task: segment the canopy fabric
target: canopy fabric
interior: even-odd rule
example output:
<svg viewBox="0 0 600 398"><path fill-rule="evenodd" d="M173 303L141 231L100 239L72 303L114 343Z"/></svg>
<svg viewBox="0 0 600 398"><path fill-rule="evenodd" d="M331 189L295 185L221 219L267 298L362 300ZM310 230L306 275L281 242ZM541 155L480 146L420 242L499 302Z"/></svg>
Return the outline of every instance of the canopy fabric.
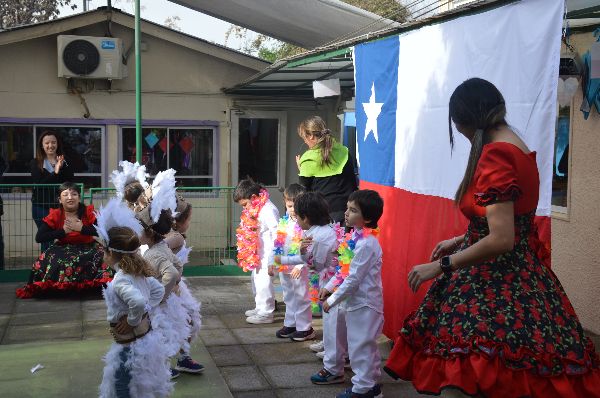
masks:
<svg viewBox="0 0 600 398"><path fill-rule="evenodd" d="M168 0L170 1L232 23L286 42L294 44L307 49L313 49L343 38L348 38L400 25L398 23L337 0L223 0L219 1L209 0Z"/></svg>

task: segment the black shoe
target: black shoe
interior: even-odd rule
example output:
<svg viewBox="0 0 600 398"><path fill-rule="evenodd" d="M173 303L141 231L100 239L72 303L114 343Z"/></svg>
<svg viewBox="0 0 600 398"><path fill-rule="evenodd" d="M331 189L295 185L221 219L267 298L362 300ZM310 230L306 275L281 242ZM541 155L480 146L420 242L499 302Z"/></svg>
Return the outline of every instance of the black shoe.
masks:
<svg viewBox="0 0 600 398"><path fill-rule="evenodd" d="M296 331L296 328L294 327L289 327L283 326L281 329L276 332L276 337L281 338L288 338L292 336Z"/></svg>
<svg viewBox="0 0 600 398"><path fill-rule="evenodd" d="M315 338L316 334L313 328L311 328L307 331L297 331L291 335L291 340L300 342L302 341L311 340Z"/></svg>

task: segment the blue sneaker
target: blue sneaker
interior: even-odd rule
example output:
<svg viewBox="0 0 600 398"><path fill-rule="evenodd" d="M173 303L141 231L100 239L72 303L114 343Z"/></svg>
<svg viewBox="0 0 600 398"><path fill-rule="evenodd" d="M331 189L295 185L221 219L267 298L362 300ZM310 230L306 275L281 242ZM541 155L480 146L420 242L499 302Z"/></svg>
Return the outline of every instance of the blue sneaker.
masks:
<svg viewBox="0 0 600 398"><path fill-rule="evenodd" d="M384 398L381 390L381 386L378 384L366 393L360 393L352 392L352 387L348 388L343 392L337 395L336 394L336 398Z"/></svg>
<svg viewBox="0 0 600 398"><path fill-rule="evenodd" d="M180 372L177 370L173 368L170 369L171 373L171 380L178 378L180 376Z"/></svg>
<svg viewBox="0 0 600 398"><path fill-rule="evenodd" d="M289 338L296 332L296 328L294 327L288 327L284 326L276 332L276 337L279 338Z"/></svg>
<svg viewBox="0 0 600 398"><path fill-rule="evenodd" d="M337 384L342 383L346 380L344 375L334 375L328 371L324 368L317 373L311 376L310 380L314 384L318 385L322 385Z"/></svg>
<svg viewBox="0 0 600 398"><path fill-rule="evenodd" d="M196 374L204 372L205 367L195 361L189 356L186 356L181 359L177 361L175 368L176 371Z"/></svg>

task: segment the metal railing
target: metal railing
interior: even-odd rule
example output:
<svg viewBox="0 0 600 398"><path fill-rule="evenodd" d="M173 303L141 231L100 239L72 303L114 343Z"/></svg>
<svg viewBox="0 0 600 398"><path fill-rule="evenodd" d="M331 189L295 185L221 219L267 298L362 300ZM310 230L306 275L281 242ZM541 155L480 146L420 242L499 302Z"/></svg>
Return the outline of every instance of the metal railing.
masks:
<svg viewBox="0 0 600 398"><path fill-rule="evenodd" d="M235 265L235 230L239 224L241 208L232 201L233 187L180 187L176 190L193 206L192 220L186 235L187 245L193 247L189 260L189 265ZM58 188L58 185L23 184L17 185L0 184L0 190L4 205L4 214L1 219L4 242L4 270L29 269L42 250L42 246L34 241L37 228L32 213L31 191L36 187ZM97 210L114 196L114 188L90 188L83 196L83 204L93 204ZM57 202L49 199L43 205L57 206ZM78 184L83 192L83 184Z"/></svg>

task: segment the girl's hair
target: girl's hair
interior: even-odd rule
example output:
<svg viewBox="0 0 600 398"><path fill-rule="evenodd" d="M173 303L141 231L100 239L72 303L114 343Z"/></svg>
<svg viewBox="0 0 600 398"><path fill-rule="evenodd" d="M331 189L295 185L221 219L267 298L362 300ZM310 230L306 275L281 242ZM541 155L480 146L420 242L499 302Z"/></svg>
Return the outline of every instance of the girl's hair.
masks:
<svg viewBox="0 0 600 398"><path fill-rule="evenodd" d="M38 168L42 169L45 158L46 160L46 155L42 145L43 139L47 136L53 136L57 139L57 144L56 155L63 155L63 151L61 138L55 131L49 130L44 130L38 139L36 150L36 161Z"/></svg>
<svg viewBox="0 0 600 398"><path fill-rule="evenodd" d="M138 199L144 192L144 188L139 181L135 181L128 184L124 187L123 198L129 203L136 203Z"/></svg>
<svg viewBox="0 0 600 398"><path fill-rule="evenodd" d="M490 82L480 78L472 78L465 81L455 89L449 100L449 129L450 145L453 150L454 140L452 122L465 128L475 130L466 170L463 179L458 188L455 197L455 202L459 203L466 192L473 178L484 145L489 142L489 132L501 126L507 126L505 101L499 90Z"/></svg>
<svg viewBox="0 0 600 398"><path fill-rule="evenodd" d="M363 220L367 221L369 222L364 225L369 228L377 228L379 219L380 219L383 213L384 203L379 193L373 190L357 190L350 194L347 202L353 202L360 209Z"/></svg>
<svg viewBox="0 0 600 398"><path fill-rule="evenodd" d="M246 199L250 199L254 195L258 196L263 188L262 186L251 179L247 178L249 179L240 180L234 191L233 196L234 202L238 203L241 200Z"/></svg>
<svg viewBox="0 0 600 398"><path fill-rule="evenodd" d="M157 243L164 239L164 237L171 229L173 225L173 218L171 215L171 211L167 209L161 211L158 221L149 227L145 228L145 232L151 235L151 239L156 243Z"/></svg>
<svg viewBox="0 0 600 398"><path fill-rule="evenodd" d="M300 195L306 192L306 188L302 185L301 184L293 183L288 186L284 191L284 199L287 200L293 201Z"/></svg>
<svg viewBox="0 0 600 398"><path fill-rule="evenodd" d="M178 197L177 200L177 205L176 210L177 214L174 218L174 225L179 222L183 222L189 218L191 214L192 209L192 205L188 202L182 197Z"/></svg>
<svg viewBox="0 0 600 398"><path fill-rule="evenodd" d="M131 253L123 253L115 251L111 251L112 255L119 263L119 268L128 274L146 276L155 276L154 272L148 263L140 256L139 252ZM109 241L107 250L115 249L129 251L137 250L140 246L140 242L139 238L133 230L127 227L113 227L108 232Z"/></svg>
<svg viewBox="0 0 600 398"><path fill-rule="evenodd" d="M332 162L331 155L334 139L331 134L331 131L327 128L323 119L318 116L312 116L299 124L298 129L298 133L301 138L306 138L310 136L313 136L317 138L317 146L319 146L321 153L321 166L329 166Z"/></svg>
<svg viewBox="0 0 600 398"><path fill-rule="evenodd" d="M315 192L307 192L299 195L294 201L294 210L297 217L304 218L308 218L310 225L317 225L321 226L329 224L331 220L329 213L329 207L327 202L321 193Z"/></svg>

